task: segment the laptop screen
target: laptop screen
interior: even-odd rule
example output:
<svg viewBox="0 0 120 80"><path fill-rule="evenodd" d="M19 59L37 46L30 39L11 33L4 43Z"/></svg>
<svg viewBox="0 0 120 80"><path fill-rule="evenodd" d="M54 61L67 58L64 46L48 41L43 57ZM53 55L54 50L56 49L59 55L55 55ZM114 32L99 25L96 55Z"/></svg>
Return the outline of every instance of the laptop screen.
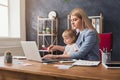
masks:
<svg viewBox="0 0 120 80"><path fill-rule="evenodd" d="M35 41L21 41L21 45L24 53L27 59L30 60L38 61L42 62L42 60L37 46Z"/></svg>

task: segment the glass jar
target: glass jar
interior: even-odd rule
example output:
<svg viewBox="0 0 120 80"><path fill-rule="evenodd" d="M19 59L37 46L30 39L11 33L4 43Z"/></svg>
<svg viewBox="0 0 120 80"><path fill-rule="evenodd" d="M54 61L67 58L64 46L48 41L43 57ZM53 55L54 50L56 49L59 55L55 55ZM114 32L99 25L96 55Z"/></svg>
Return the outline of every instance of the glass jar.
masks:
<svg viewBox="0 0 120 80"><path fill-rule="evenodd" d="M44 27L42 33L45 34L46 33L46 29Z"/></svg>
<svg viewBox="0 0 120 80"><path fill-rule="evenodd" d="M48 27L46 27L46 33L49 34L50 34L50 28Z"/></svg>

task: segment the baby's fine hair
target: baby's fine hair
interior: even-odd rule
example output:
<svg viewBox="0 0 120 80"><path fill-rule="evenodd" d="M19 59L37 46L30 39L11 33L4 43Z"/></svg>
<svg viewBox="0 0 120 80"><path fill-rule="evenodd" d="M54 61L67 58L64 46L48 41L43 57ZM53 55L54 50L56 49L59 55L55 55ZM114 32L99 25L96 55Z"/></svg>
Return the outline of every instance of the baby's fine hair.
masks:
<svg viewBox="0 0 120 80"><path fill-rule="evenodd" d="M62 34L62 37L71 38L73 39L73 44L75 42L77 38L76 31L71 29L69 29L65 30Z"/></svg>

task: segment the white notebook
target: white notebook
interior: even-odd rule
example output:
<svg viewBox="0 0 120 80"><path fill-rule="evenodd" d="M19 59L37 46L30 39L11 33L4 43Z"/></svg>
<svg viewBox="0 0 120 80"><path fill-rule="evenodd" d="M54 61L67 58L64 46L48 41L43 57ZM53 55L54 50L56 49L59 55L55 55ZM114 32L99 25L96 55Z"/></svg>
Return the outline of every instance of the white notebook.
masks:
<svg viewBox="0 0 120 80"><path fill-rule="evenodd" d="M77 61L72 64L72 65L77 66L98 66L100 63L100 61L94 61L82 60L77 60Z"/></svg>

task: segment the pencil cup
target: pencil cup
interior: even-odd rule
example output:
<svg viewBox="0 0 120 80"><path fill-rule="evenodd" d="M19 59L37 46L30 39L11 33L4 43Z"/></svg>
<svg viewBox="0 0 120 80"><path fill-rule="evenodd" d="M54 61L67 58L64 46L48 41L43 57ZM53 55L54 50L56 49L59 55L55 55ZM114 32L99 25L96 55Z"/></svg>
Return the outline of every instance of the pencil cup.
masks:
<svg viewBox="0 0 120 80"><path fill-rule="evenodd" d="M111 53L102 53L102 63L109 63L111 60Z"/></svg>
<svg viewBox="0 0 120 80"><path fill-rule="evenodd" d="M106 60L107 63L111 62L111 53L108 52L106 55L107 55L107 62Z"/></svg>
<svg viewBox="0 0 120 80"><path fill-rule="evenodd" d="M106 63L107 57L106 53L102 53L102 63Z"/></svg>

